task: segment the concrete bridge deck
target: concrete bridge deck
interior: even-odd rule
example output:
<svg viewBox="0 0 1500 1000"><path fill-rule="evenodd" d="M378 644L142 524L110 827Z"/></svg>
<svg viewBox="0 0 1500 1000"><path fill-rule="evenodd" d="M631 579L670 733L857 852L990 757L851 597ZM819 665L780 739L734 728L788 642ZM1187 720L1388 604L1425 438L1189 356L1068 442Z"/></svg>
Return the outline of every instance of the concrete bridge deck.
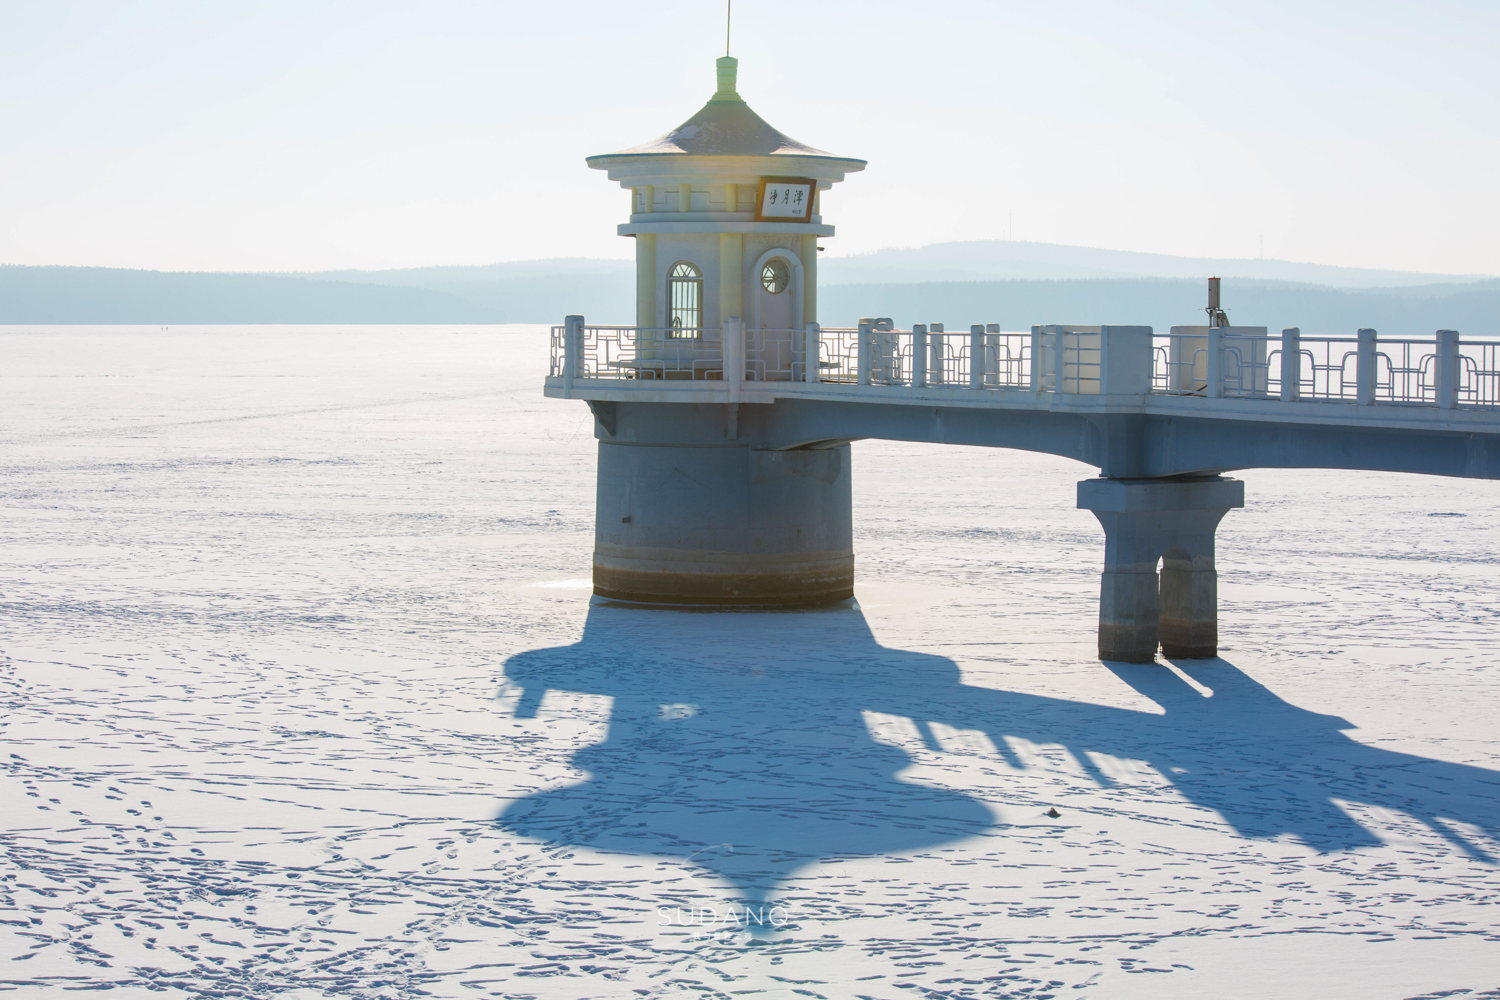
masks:
<svg viewBox="0 0 1500 1000"><path fill-rule="evenodd" d="M1094 511L1106 531L1099 632L1101 658L1140 661L1156 656L1214 656L1217 612L1214 534L1221 517L1244 502L1243 484L1219 474L1250 467L1355 469L1500 479L1500 342L1465 340L1451 330L1422 339L1383 340L1371 329L1350 338L1303 338L1296 329L1178 327L1162 336L1143 326L1041 327L1019 334L978 326L963 334L919 327L906 332L866 323L855 329L748 330L737 319L690 337L624 327L590 327L574 316L555 330L547 396L586 400L595 415L600 454L595 566L597 594L647 602L743 605L818 603L853 594L849 442L871 438L1011 448L1068 457L1100 469L1100 478L1079 483L1077 506Z"/></svg>
<svg viewBox="0 0 1500 1000"><path fill-rule="evenodd" d="M744 336L745 366L723 368L723 340L694 343L695 357L673 372L670 356L645 372L617 368L624 352L667 354L675 345L632 343L633 328L576 325L572 367L566 344L570 327L555 327L547 396L589 400L609 431L611 403L736 405L771 408L758 416L740 409L737 421L754 448L790 449L868 438L1004 447L1055 454L1093 465L1108 477L1154 478L1252 468L1351 468L1485 478L1500 478L1500 341L1464 340L1446 330L1430 340L1380 340L1373 330L1348 339L1238 333L1247 327L1156 336L1146 327L1036 327L1031 333L887 331L860 330L774 331L757 345L757 331L728 331L731 343ZM813 378L806 376L804 344L812 342L824 360ZM770 378L759 356L774 352L788 359ZM931 345L944 342L940 369ZM1211 364L1210 343L1221 361ZM779 337L781 350L764 343Z"/></svg>

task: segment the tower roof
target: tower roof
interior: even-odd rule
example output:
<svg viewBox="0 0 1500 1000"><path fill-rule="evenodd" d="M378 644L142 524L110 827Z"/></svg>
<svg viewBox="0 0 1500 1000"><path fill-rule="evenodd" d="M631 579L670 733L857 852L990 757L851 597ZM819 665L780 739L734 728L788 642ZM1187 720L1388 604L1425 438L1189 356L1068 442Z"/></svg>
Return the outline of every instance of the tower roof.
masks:
<svg viewBox="0 0 1500 1000"><path fill-rule="evenodd" d="M662 136L643 144L606 155L610 157L640 155L808 156L843 159L795 140L774 128L751 109L736 91L737 59L725 55L717 60L718 89L705 106L688 120ZM849 160L863 165L863 160Z"/></svg>

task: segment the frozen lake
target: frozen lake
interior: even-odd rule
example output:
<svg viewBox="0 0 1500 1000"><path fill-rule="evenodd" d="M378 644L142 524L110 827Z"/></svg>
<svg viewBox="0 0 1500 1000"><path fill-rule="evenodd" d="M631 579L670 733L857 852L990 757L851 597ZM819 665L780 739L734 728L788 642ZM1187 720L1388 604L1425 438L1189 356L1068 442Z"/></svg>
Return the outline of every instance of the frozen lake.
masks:
<svg viewBox="0 0 1500 1000"><path fill-rule="evenodd" d="M586 407L542 398L544 327L0 328L4 511L0 577L4 848L0 882L0 990L43 999L113 987L111 997L948 998L1500 998L1500 483L1349 473L1246 471L1247 505L1219 529L1222 659L1151 667L1103 666L1092 654L1103 531L1074 504L1074 483L1095 470L1043 455L872 442L853 446L858 607L803 613L669 613L590 603L594 443Z"/></svg>

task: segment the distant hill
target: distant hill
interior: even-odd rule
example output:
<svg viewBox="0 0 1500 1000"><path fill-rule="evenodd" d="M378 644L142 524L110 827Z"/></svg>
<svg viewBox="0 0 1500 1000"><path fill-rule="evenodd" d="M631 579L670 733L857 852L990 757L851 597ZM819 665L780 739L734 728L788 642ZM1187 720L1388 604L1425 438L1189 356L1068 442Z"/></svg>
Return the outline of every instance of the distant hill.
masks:
<svg viewBox="0 0 1500 1000"><path fill-rule="evenodd" d="M634 273L634 262L630 260L579 258L553 258L483 265L439 266L383 270L351 270L312 272L282 272L281 276L311 279L440 289L456 286L469 286L494 282L509 283L538 278L552 278L618 276L631 277Z"/></svg>
<svg viewBox="0 0 1500 1000"><path fill-rule="evenodd" d="M495 323L508 321L504 311L439 290L327 281L259 274L164 272L87 267L42 267L0 266L0 323L11 324L400 324Z"/></svg>
<svg viewBox="0 0 1500 1000"><path fill-rule="evenodd" d="M633 261L567 258L472 266L447 266L377 271L336 271L301 274L298 278L422 288L453 295L484 309L497 310L513 318L509 321L560 323L566 314L581 314L598 322L629 323L634 322L635 268Z"/></svg>
<svg viewBox="0 0 1500 1000"><path fill-rule="evenodd" d="M915 248L887 249L867 254L830 258L821 263L821 280L831 284L906 283L935 281L1010 280L1153 277L1158 278L1205 278L1212 276L1323 285L1347 288L1372 288L1472 282L1494 276L1477 274L1453 275L1354 268L1280 260L1195 258L1030 242L993 240L944 243Z"/></svg>
<svg viewBox="0 0 1500 1000"><path fill-rule="evenodd" d="M1308 334L1350 333L1364 325L1388 334L1428 334L1440 327L1476 334L1500 334L1500 278L1345 268L1276 260L1214 260L1010 241L977 241L820 259L820 313L826 325L849 325L862 316L892 316L898 323L941 322L960 330L975 322L998 322L1012 330L1038 323L1140 323L1160 328L1202 322L1205 277L1223 276L1226 308L1236 324L1301 327ZM0 323L556 323L572 312L598 323L630 323L634 315L634 266L632 261L565 258L472 266L285 274L161 272L82 267L0 266Z"/></svg>

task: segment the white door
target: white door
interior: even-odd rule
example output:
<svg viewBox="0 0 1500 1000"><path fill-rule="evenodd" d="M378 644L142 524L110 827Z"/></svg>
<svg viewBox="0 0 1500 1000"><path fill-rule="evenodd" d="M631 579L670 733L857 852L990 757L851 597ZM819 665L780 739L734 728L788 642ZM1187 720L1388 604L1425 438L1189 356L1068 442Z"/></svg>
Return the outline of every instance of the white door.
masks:
<svg viewBox="0 0 1500 1000"><path fill-rule="evenodd" d="M793 331L800 325L795 322L794 311L793 272L789 262L779 257L772 257L762 266L756 291L760 326L759 349L762 372L756 376L766 380L789 380L792 373Z"/></svg>
<svg viewBox="0 0 1500 1000"><path fill-rule="evenodd" d="M759 278L760 324L763 330L789 330L797 327L792 314L793 303L792 270L788 262L781 257L772 257L764 264Z"/></svg>

